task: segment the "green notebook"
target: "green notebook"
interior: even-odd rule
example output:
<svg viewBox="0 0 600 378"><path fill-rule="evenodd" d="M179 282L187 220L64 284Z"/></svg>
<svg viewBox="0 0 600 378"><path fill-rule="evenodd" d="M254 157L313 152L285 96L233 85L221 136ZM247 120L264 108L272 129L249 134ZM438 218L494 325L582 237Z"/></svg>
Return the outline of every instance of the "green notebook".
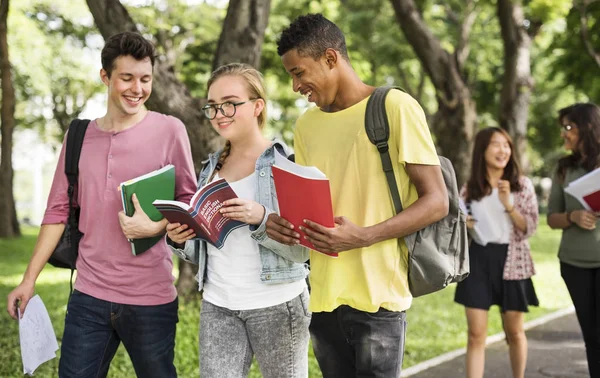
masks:
<svg viewBox="0 0 600 378"><path fill-rule="evenodd" d="M156 221L163 219L162 215L151 203L157 199L164 200L173 200L175 192L175 167L170 164L160 169L127 181L120 184L120 188L125 215L132 216L135 209L132 200L132 196L135 192L142 208L151 220ZM132 251L133 255L138 255L148 250L165 236L150 237L152 238L134 239L131 241Z"/></svg>

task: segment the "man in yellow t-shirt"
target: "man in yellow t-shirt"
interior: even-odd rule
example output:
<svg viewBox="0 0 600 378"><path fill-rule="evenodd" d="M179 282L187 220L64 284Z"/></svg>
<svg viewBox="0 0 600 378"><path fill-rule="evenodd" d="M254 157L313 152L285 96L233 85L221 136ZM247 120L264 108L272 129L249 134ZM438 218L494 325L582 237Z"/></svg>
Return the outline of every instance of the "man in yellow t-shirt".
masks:
<svg viewBox="0 0 600 378"><path fill-rule="evenodd" d="M286 71L293 77L293 90L316 104L297 120L294 143L297 163L317 167L326 174L330 181L336 227L328 228L309 221L301 228L318 251L329 253L340 252L338 259L311 250L311 292L310 308L313 313L310 329L315 353L324 377L399 377L404 349L405 313L412 301L407 282L407 248L401 238L443 218L448 212L448 198L435 148L421 107L410 95L396 90L390 91L385 101L390 126L390 152L404 210L396 215L377 149L367 138L364 121L367 101L374 89L361 81L350 64L343 34L337 26L318 13L297 18L282 34L278 44L278 51ZM299 235L285 219L272 213L267 223L269 237L286 244L299 243Z"/></svg>

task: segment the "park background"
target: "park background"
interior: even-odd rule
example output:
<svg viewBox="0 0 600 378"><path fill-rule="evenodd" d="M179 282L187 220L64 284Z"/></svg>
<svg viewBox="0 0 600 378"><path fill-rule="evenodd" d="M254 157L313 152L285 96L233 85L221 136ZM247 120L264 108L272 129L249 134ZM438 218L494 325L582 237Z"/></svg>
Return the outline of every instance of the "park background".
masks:
<svg viewBox="0 0 600 378"><path fill-rule="evenodd" d="M122 30L137 30L156 43L159 55L155 68L154 91L147 108L176 116L186 124L196 165L222 143L200 112L210 71L222 64L235 61L248 62L263 71L267 85L269 122L266 134L292 142L294 120L310 105L291 89L291 81L276 52L277 35L298 15L318 11L339 25L346 35L351 64L366 83L400 85L422 104L440 153L454 162L460 184L467 179L474 134L484 126L503 126L515 140L515 154L536 185L543 213L551 174L556 160L563 154L557 110L574 102L598 102L600 87L600 0L587 0L141 0L0 0L0 71L1 75L0 162L0 299L19 283L34 245L61 143L70 120L76 117L97 118L104 114L106 95L99 78L100 50L106 37ZM467 344L463 308L452 302L454 286L441 292L415 300L408 314L409 323L404 368ZM531 241L538 274L533 278L542 304L527 315L527 320L571 305L559 273L556 255L560 233L547 228L542 214L539 229ZM181 263L174 272L182 299L177 339L176 362L181 377L197 377L199 303L193 278L194 267ZM69 288L69 272L47 267L35 287L47 306L60 341ZM0 317L0 377L19 377L22 373L17 324L2 310ZM121 348L110 370L109 377L134 377L132 367ZM57 359L42 365L36 376L56 377ZM490 335L502 331L501 319L495 312L490 320ZM310 377L319 377L318 367L311 354ZM261 376L254 365L253 377Z"/></svg>

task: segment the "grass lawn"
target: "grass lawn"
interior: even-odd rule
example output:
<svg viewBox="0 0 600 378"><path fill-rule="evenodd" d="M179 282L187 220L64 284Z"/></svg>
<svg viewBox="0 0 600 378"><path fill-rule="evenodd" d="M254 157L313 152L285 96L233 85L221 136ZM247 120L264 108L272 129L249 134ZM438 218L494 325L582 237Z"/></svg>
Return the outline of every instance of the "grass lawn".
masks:
<svg viewBox="0 0 600 378"><path fill-rule="evenodd" d="M466 345L466 323L463 307L453 302L454 286L434 294L416 299L408 313L408 328L404 364L405 368L438 355ZM24 237L14 240L0 239L0 300L3 305L0 314L0 377L20 377L22 370L18 337L18 324L9 317L4 308L7 295L20 281L33 248L38 229L24 229ZM541 305L527 314L526 321L572 304L560 275L558 261L556 257L560 232L550 230L543 220L536 234L531 240L537 271L534 281ZM179 322L177 331L175 361L180 378L198 377L198 336L199 304L195 302L180 303ZM37 281L36 292L43 300L49 312L60 343L69 288L69 271L47 266ZM135 377L132 366L122 346L114 358L108 377L119 378ZM38 377L57 377L58 359L53 359L40 367L34 374ZM489 334L499 333L502 328L499 312L494 308L490 313ZM322 377L311 349L309 363L310 377ZM251 378L261 377L257 367L252 366Z"/></svg>

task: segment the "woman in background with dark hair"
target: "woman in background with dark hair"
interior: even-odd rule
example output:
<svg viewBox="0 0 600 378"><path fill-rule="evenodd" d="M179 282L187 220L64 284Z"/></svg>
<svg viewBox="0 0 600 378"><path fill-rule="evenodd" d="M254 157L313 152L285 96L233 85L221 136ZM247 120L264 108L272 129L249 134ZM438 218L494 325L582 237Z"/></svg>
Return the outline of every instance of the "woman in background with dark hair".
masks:
<svg viewBox="0 0 600 378"><path fill-rule="evenodd" d="M600 153L600 107L591 103L579 103L560 110L558 119L562 127L561 134L564 140L564 148L572 152L558 161L558 168L553 179L548 209L548 224L551 228L563 230L558 256L560 261L561 273L573 302L586 346L589 373L592 378L600 377L600 230L597 226L598 218L596 214L587 210L573 197L564 192L569 183L599 167Z"/></svg>
<svg viewBox="0 0 600 378"><path fill-rule="evenodd" d="M538 216L537 200L532 183L527 177L521 175L519 166L513 154L513 145L510 137L503 129L492 127L481 130L476 136L470 178L461 191L461 196L470 207L467 225L473 239L470 245L470 275L456 287L455 301L465 306L468 326L468 341L466 359L466 377L483 377L489 308L493 305L499 305L508 345L513 377L524 377L527 357L527 342L523 327L524 315L530 305L538 306L538 300L530 277L535 273L527 239L536 231Z"/></svg>

